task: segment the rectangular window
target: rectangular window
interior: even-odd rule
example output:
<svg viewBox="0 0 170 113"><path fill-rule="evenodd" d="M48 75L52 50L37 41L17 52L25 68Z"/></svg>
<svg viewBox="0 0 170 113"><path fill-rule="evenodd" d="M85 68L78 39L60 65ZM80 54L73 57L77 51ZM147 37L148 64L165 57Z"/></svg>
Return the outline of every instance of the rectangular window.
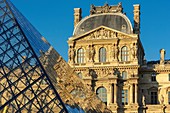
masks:
<svg viewBox="0 0 170 113"><path fill-rule="evenodd" d="M128 61L128 49L125 45L123 48L122 46L121 53L121 61L126 62L124 61Z"/></svg>
<svg viewBox="0 0 170 113"><path fill-rule="evenodd" d="M128 90L122 90L122 105L127 105L128 103Z"/></svg>
<svg viewBox="0 0 170 113"><path fill-rule="evenodd" d="M154 72L151 76L151 80L154 81L156 81L156 74Z"/></svg>
<svg viewBox="0 0 170 113"><path fill-rule="evenodd" d="M77 63L84 63L84 56L85 58L84 54L85 56L84 49L80 48L79 50L78 48L77 57Z"/></svg>
<svg viewBox="0 0 170 113"><path fill-rule="evenodd" d="M151 104L157 104L157 92L151 92Z"/></svg>

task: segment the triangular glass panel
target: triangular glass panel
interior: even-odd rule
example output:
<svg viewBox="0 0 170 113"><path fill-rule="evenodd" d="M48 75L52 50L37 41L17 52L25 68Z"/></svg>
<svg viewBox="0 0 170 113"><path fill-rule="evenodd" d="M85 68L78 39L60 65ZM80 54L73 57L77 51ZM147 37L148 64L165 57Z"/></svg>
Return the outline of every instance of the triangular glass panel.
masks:
<svg viewBox="0 0 170 113"><path fill-rule="evenodd" d="M44 58L44 53L50 51L52 48L48 42L45 39L28 21L15 7L9 0L0 0L0 110L6 113L23 112L31 113L35 112L44 113L66 113L68 112L57 91L53 84L51 78L58 74L53 71L45 69L42 65L40 60ZM44 59L44 63L48 63ZM55 81L55 79L52 80Z"/></svg>

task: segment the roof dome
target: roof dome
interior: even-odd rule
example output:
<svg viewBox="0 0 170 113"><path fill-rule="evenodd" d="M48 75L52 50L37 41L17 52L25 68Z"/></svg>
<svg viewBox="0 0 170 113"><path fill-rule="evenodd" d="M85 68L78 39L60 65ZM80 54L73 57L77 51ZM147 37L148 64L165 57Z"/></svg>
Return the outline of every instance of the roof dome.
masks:
<svg viewBox="0 0 170 113"><path fill-rule="evenodd" d="M133 33L133 31L131 23L127 17L127 16L122 13L102 13L104 14L99 14L91 15L81 20L77 25L74 30L73 35L75 36L83 34L100 26L105 26L122 32L129 34Z"/></svg>

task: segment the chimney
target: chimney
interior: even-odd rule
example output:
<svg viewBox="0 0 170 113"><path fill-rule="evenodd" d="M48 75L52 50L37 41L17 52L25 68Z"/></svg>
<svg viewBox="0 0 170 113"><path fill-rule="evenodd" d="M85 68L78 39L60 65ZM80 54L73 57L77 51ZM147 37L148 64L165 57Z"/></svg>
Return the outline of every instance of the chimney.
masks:
<svg viewBox="0 0 170 113"><path fill-rule="evenodd" d="M138 4L133 5L134 7L134 12L133 10L134 14L134 33L140 35L140 5Z"/></svg>
<svg viewBox="0 0 170 113"><path fill-rule="evenodd" d="M74 28L76 26L81 19L82 18L81 15L82 13L81 8L74 8Z"/></svg>
<svg viewBox="0 0 170 113"><path fill-rule="evenodd" d="M165 58L165 51L166 50L162 49L160 51L160 64L164 64Z"/></svg>

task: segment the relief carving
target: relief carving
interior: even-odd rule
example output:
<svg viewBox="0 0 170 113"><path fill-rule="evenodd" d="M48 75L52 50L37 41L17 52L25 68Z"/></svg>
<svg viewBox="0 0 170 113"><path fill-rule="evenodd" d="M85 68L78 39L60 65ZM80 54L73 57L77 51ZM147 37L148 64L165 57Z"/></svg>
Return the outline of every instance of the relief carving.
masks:
<svg viewBox="0 0 170 113"><path fill-rule="evenodd" d="M92 33L91 32L89 39L112 39L117 37L117 33L109 30L101 29L96 31Z"/></svg>
<svg viewBox="0 0 170 113"><path fill-rule="evenodd" d="M83 37L78 40L79 41L87 40L96 39L108 39L123 38L131 38L131 37L125 34L114 32L116 31L109 30L104 28L100 28L102 29L99 29L93 32L89 33L89 35L86 35L83 39Z"/></svg>

